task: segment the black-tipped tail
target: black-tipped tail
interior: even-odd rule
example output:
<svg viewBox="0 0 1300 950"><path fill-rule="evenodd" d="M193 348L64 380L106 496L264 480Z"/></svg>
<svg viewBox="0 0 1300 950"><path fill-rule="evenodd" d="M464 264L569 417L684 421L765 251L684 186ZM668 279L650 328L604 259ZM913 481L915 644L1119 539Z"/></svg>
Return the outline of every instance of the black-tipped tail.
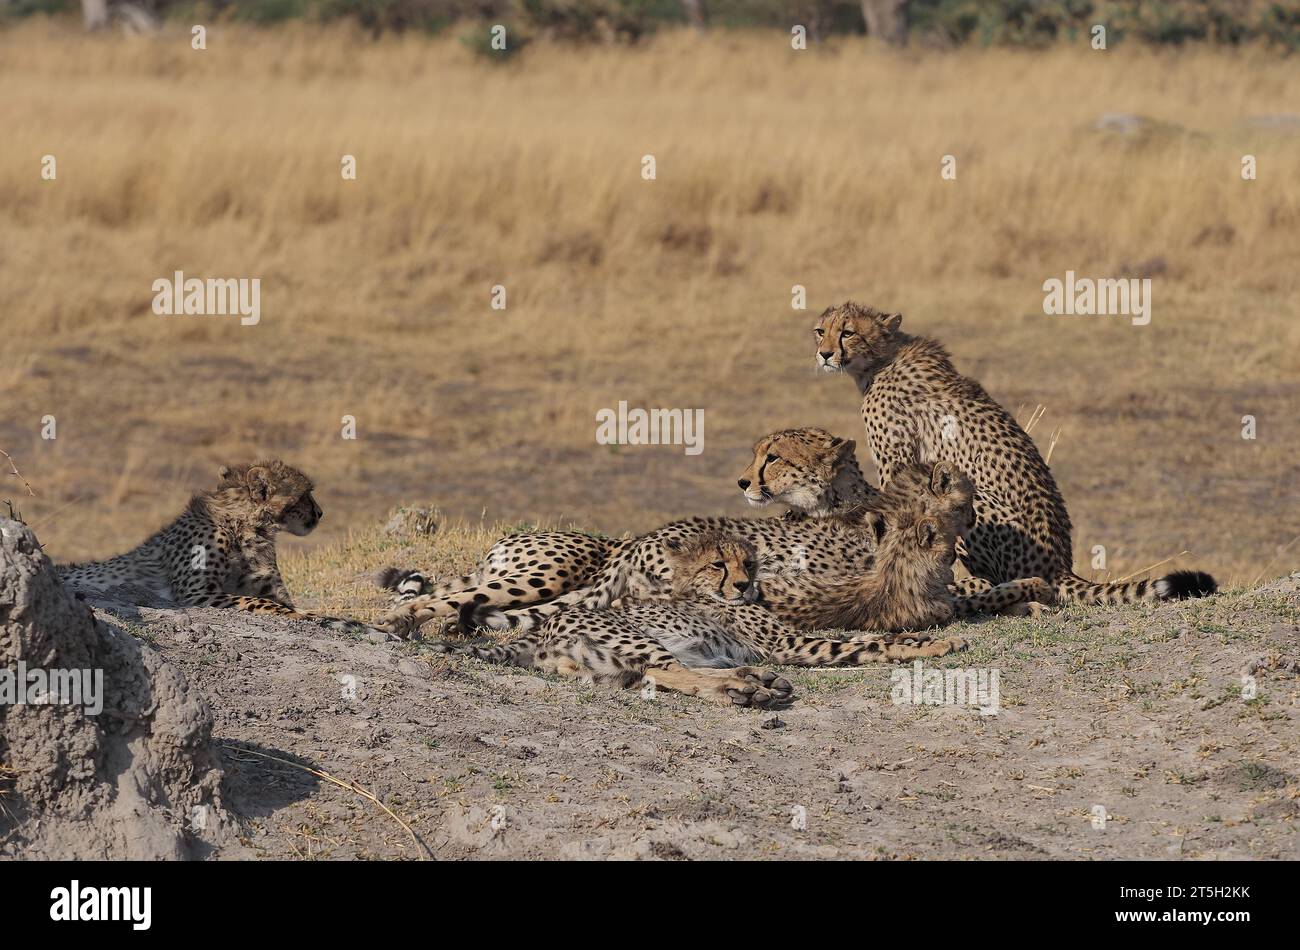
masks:
<svg viewBox="0 0 1300 950"><path fill-rule="evenodd" d="M377 572L374 579L377 585L384 589L391 590L396 590L401 581L411 572L393 566L389 566Z"/></svg>
<svg viewBox="0 0 1300 950"><path fill-rule="evenodd" d="M1217 583L1211 575L1197 571L1178 571L1165 576L1156 581L1156 589L1162 600L1177 600L1210 596L1218 591Z"/></svg>

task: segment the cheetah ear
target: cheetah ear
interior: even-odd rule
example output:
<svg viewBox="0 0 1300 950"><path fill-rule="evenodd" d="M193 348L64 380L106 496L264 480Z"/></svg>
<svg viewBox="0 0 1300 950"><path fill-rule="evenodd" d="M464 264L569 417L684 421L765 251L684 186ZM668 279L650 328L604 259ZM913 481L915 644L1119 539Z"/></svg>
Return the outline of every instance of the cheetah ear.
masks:
<svg viewBox="0 0 1300 950"><path fill-rule="evenodd" d="M219 481L225 481L231 473L231 469L227 466L221 466L218 471Z"/></svg>
<svg viewBox="0 0 1300 950"><path fill-rule="evenodd" d="M921 521L917 527L917 540L922 548L928 548L933 545L938 535L938 526L933 520L928 518Z"/></svg>
<svg viewBox="0 0 1300 950"><path fill-rule="evenodd" d="M932 472L930 488L935 495L941 497L947 495L952 491L956 473L953 467L945 461L941 461L934 464Z"/></svg>
<svg viewBox="0 0 1300 950"><path fill-rule="evenodd" d="M257 466L249 469L246 476L246 483L250 496L256 501L262 502L268 500L273 493L272 486L271 473L266 467Z"/></svg>
<svg viewBox="0 0 1300 950"><path fill-rule="evenodd" d="M896 331L900 328L903 316L902 313L881 314L877 319L881 326L887 331L891 332Z"/></svg>
<svg viewBox="0 0 1300 950"><path fill-rule="evenodd" d="M870 510L864 514L863 519L867 528L872 534L877 545L883 543L887 528L887 523L884 515L878 511Z"/></svg>
<svg viewBox="0 0 1300 950"><path fill-rule="evenodd" d="M666 550L675 554L683 553L684 545L681 539L673 538L669 538L664 541L664 546Z"/></svg>
<svg viewBox="0 0 1300 950"><path fill-rule="evenodd" d="M832 439L831 446L835 448L835 457L837 461L843 461L852 458L856 450L856 443L853 439L846 440L836 437Z"/></svg>

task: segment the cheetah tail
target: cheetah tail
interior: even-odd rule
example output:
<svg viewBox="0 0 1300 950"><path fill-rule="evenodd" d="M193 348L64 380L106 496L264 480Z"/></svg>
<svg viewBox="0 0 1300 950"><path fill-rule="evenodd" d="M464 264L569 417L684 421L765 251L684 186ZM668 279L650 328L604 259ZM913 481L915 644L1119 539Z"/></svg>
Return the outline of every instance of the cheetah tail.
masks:
<svg viewBox="0 0 1300 950"><path fill-rule="evenodd" d="M551 616L563 609L563 605L555 604L547 604L508 612L499 607L470 601L460 607L458 615L458 628L462 633L470 635L480 629L484 629L522 633L536 629Z"/></svg>
<svg viewBox="0 0 1300 950"><path fill-rule="evenodd" d="M374 580L380 587L398 593L398 603L429 593L432 587L423 573L415 569L401 569L394 567L387 567L375 574Z"/></svg>
<svg viewBox="0 0 1300 950"><path fill-rule="evenodd" d="M1119 605L1132 603L1177 600L1207 596L1217 591L1217 582L1207 573L1196 571L1178 571L1154 580L1105 584L1092 583L1072 573L1064 575L1057 580L1055 592L1061 601L1071 600L1092 605Z"/></svg>

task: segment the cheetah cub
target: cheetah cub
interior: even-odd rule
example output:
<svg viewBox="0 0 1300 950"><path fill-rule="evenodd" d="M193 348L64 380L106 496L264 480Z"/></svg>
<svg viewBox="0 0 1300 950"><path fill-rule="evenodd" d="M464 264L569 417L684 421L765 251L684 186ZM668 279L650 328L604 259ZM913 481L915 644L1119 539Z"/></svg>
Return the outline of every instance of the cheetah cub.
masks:
<svg viewBox="0 0 1300 950"><path fill-rule="evenodd" d="M657 687L744 706L766 707L786 704L794 689L784 677L749 665L764 662L804 666L848 666L944 655L965 645L957 638L935 641L923 634L906 640L879 636L842 641L801 636L763 608L748 601L757 583L755 547L738 536L709 531L666 546L673 568L672 600L641 601L606 610L574 606L537 618L524 635L492 648L443 643L443 649L467 652L487 661L536 668L549 672L629 686L651 682ZM461 609L462 623L468 627L501 625L502 610L470 604Z"/></svg>
<svg viewBox="0 0 1300 950"><path fill-rule="evenodd" d="M762 438L755 445L753 459L738 483L749 504L757 506L779 503L787 506L786 519L841 517L869 505L880 493L867 482L856 460L854 441L840 438L816 426L778 431ZM978 598L967 600L962 599L991 590L993 585L981 578L963 577L955 581L950 590L959 597L954 603L957 615L964 616L987 611L990 602ZM905 493L923 494L926 471L918 466L906 466L902 471L906 480L901 483ZM1030 612L1019 598L1013 598L1004 611L1019 615ZM972 496L954 494L948 500L950 504L970 506ZM1041 598L1037 609L1055 600L1050 592ZM969 520L974 523L973 508Z"/></svg>
<svg viewBox="0 0 1300 950"><path fill-rule="evenodd" d="M274 541L281 531L302 537L313 531L324 513L312 495L314 485L302 472L276 459L220 469L218 488L194 495L182 515L130 552L99 562L58 566L62 579L76 591L125 594L140 605L232 608L311 621L327 628L357 633L378 632L360 622L299 611L294 607L278 568Z"/></svg>
<svg viewBox="0 0 1300 950"><path fill-rule="evenodd" d="M848 373L862 397L861 412L883 489L900 469L918 459L952 462L974 481L976 523L964 539L960 557L971 574L995 584L1038 575L1054 585L1058 597L1094 604L1111 604L1205 596L1218 589L1213 577L1202 572L1178 571L1152 581L1097 584L1073 574L1071 524L1061 493L1031 438L976 381L957 373L946 350L937 341L901 331L902 314L883 312L849 302L824 310L814 328L817 366L829 373Z"/></svg>

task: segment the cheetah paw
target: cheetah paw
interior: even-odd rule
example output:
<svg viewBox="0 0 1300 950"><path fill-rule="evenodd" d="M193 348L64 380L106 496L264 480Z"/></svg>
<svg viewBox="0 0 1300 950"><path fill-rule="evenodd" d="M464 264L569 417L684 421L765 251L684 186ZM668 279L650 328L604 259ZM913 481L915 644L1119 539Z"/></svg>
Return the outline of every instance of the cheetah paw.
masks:
<svg viewBox="0 0 1300 950"><path fill-rule="evenodd" d="M734 705L745 707L766 708L784 705L790 701L793 695L793 685L785 678L769 670L755 670L743 668L732 672L742 681L740 685L727 688L726 693Z"/></svg>
<svg viewBox="0 0 1300 950"><path fill-rule="evenodd" d="M967 649L968 643L964 638L956 636L939 639L933 639L926 645L926 649L933 651L929 655L939 657Z"/></svg>
<svg viewBox="0 0 1300 950"><path fill-rule="evenodd" d="M373 625L395 639L406 640L414 638L418 630L419 626L414 617L408 613L400 612L389 615Z"/></svg>

